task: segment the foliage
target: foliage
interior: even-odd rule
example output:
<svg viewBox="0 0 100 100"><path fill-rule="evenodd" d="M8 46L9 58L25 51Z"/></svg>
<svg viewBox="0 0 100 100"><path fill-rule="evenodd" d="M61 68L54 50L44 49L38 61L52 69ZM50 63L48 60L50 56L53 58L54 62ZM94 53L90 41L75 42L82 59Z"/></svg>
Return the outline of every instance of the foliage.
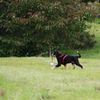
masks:
<svg viewBox="0 0 100 100"><path fill-rule="evenodd" d="M94 35L91 35L87 32L85 32L86 28L87 27L85 23L92 15L92 10L89 9L87 10L85 5L78 0L55 0L57 1L51 0L43 0L45 1L37 0L13 0L15 1L9 0L2 0L0 3L2 10L0 10L0 31L1 29L0 40L2 45L0 47L0 55L11 56L15 55L18 56L30 56L39 54L43 52L50 51L55 48L61 48L62 46L66 48L78 48L76 49L83 48L88 48L93 47L95 42L93 36ZM10 44L10 48L8 49L5 47L9 47ZM89 44L91 45L87 45L87 43ZM3 41L6 40L5 42ZM5 53L8 52L10 53Z"/></svg>
<svg viewBox="0 0 100 100"><path fill-rule="evenodd" d="M82 2L88 3L89 2L95 2L97 0L82 0Z"/></svg>

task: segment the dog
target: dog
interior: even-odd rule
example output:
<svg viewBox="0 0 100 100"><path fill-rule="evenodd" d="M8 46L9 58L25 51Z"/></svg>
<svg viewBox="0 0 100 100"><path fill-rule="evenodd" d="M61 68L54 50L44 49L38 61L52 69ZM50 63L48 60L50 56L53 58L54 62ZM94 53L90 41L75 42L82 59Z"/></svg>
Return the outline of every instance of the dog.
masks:
<svg viewBox="0 0 100 100"><path fill-rule="evenodd" d="M66 69L66 65L69 63L71 63L74 67L75 70L75 65L76 65L81 68L83 69L83 67L79 62L79 58L81 58L81 55L78 51L77 53L78 55L73 56L75 55L67 55L63 54L58 51L56 51L52 54L56 57L58 63L56 64L58 65L55 65L56 68L62 66L60 65L64 65Z"/></svg>

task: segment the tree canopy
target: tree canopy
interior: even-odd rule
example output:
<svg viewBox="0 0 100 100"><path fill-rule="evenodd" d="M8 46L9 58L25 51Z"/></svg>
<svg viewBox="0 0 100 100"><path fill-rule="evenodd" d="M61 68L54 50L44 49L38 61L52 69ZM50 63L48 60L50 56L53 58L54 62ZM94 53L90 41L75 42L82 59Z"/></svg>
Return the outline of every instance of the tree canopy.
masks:
<svg viewBox="0 0 100 100"><path fill-rule="evenodd" d="M1 43L0 48L0 55L3 56L12 56L10 55L22 56L29 55L29 56L38 54L56 48L62 48L60 47L79 49L85 48L89 48L93 47L95 43L94 36L95 35L90 35L86 30L87 24L86 26L86 21L89 21L92 16L96 14L96 8L94 9L89 9L90 5L87 7L82 3L78 0L12 0L3 0L1 1L0 2L0 39Z"/></svg>

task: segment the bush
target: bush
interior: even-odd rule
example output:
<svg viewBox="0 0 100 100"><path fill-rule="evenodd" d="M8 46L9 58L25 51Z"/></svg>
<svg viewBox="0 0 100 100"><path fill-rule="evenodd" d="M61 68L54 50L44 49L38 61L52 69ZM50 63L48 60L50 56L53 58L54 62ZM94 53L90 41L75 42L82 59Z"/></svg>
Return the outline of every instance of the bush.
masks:
<svg viewBox="0 0 100 100"><path fill-rule="evenodd" d="M86 49L93 48L95 43L96 43L95 38L94 39L95 35L90 35L89 33L85 32L83 33L77 34L78 36L73 38L70 45L71 45L71 48L76 49Z"/></svg>

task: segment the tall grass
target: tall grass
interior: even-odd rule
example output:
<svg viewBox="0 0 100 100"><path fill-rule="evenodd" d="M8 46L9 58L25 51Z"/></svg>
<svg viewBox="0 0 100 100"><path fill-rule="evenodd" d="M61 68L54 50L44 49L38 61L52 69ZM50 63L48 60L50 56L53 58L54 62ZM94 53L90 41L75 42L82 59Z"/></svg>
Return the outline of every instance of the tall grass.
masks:
<svg viewBox="0 0 100 100"><path fill-rule="evenodd" d="M0 58L0 100L99 100L100 98L100 65L99 61L100 55L100 24L93 24L93 26L90 32L92 31L95 33L97 42L96 46L92 49L83 51L85 50L80 51L82 55L82 57L80 60L81 64L85 67L84 68L83 70L77 67L76 68L74 71L69 63L67 70L66 68L65 70L63 66L60 68L53 70L51 68L50 64L51 60L50 58L36 57L19 57L21 58L14 57L4 58Z"/></svg>

